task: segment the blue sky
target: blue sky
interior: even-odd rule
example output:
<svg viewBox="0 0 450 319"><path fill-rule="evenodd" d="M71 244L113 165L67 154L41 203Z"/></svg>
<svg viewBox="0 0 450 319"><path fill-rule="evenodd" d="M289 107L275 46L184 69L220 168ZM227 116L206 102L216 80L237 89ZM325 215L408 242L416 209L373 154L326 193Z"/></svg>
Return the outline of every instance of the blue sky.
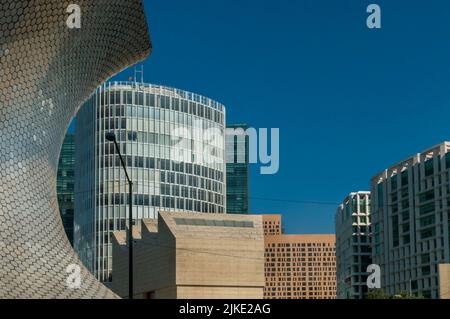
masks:
<svg viewBox="0 0 450 319"><path fill-rule="evenodd" d="M281 139L280 170L276 176L260 176L258 167L252 167L251 197L339 203L349 192L369 189L370 178L385 168L411 155L449 138L450 94L450 1L421 1L251 0L234 1L230 0L144 0L154 47L153 55L144 63L146 82L168 85L200 93L224 103L227 108L228 123L245 122L257 128L268 127L280 128ZM319 233L334 232L334 216L337 205L318 205L250 199L253 213L282 213L286 231L290 233ZM366 26L366 6L371 3L380 4L382 11L382 30L369 30ZM130 69L116 77L125 80L133 73Z"/></svg>

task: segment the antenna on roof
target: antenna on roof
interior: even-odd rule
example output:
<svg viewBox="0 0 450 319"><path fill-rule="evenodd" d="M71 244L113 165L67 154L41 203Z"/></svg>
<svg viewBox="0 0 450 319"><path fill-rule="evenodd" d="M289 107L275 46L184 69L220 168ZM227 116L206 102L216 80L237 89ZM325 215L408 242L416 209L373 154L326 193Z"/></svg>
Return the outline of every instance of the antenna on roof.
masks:
<svg viewBox="0 0 450 319"><path fill-rule="evenodd" d="M143 84L144 82L144 67L142 63L140 64L135 66L134 69L134 81L137 82L138 82L138 74L140 74L140 83Z"/></svg>

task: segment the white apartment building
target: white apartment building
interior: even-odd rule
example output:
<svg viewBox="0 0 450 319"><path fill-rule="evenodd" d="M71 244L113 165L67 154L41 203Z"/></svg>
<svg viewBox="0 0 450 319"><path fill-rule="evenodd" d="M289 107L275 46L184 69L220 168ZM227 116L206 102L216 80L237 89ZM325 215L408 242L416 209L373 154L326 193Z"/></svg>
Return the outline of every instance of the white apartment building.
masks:
<svg viewBox="0 0 450 319"><path fill-rule="evenodd" d="M394 165L372 178L371 184L373 237L372 241L373 257L373 263L380 265L381 269L381 285L385 292L392 295L402 292L407 292L427 298L441 298L449 292L443 290L439 274L440 265L450 263L449 215L450 205L450 142L444 142L411 157Z"/></svg>
<svg viewBox="0 0 450 319"><path fill-rule="evenodd" d="M371 262L371 258L370 235L371 231L370 208L370 192L364 191L349 194L338 208L336 214L335 222L336 232L336 252L337 274L337 299L363 299L367 294L368 290L366 282L367 280L367 267Z"/></svg>

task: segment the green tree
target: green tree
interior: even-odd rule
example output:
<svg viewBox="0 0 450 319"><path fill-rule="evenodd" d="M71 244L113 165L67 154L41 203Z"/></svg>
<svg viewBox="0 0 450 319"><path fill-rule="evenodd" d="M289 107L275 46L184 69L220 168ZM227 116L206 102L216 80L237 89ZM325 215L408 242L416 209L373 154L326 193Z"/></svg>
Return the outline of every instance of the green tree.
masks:
<svg viewBox="0 0 450 319"><path fill-rule="evenodd" d="M390 299L388 295L386 295L383 289L370 289L367 295L367 299Z"/></svg>
<svg viewBox="0 0 450 319"><path fill-rule="evenodd" d="M407 292L401 292L399 295L395 295L390 298L393 299L423 299L423 297L422 296L418 296L412 295Z"/></svg>
<svg viewBox="0 0 450 319"><path fill-rule="evenodd" d="M383 289L373 289L369 291L367 295L367 299L423 299L423 297L419 296L411 295L407 292L401 292L400 294L394 295L387 295L384 291Z"/></svg>

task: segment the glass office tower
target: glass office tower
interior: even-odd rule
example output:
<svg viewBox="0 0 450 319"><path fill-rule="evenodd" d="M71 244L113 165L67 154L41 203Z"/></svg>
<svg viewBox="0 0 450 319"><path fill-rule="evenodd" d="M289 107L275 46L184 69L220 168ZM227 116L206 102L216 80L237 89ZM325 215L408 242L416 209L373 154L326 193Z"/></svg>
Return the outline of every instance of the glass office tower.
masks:
<svg viewBox="0 0 450 319"><path fill-rule="evenodd" d="M249 214L249 137L242 133L249 128L247 124L234 124L226 126L231 134L226 134L226 158L227 162L226 166L227 182L227 213L232 214Z"/></svg>
<svg viewBox="0 0 450 319"><path fill-rule="evenodd" d="M114 144L105 140L105 132L114 132L133 183L133 216L135 223L142 218L156 218L159 211L181 211L205 213L226 213L225 191L225 154L224 150L225 106L208 98L192 93L168 87L132 82L112 82L102 86L82 108L77 116L76 143L75 248L86 265L103 282L111 281L112 254L111 241L113 231L127 229L128 209L128 186ZM212 137L210 132L215 130L221 134Z"/></svg>
<svg viewBox="0 0 450 319"><path fill-rule="evenodd" d="M60 212L65 231L71 244L73 245L74 211L74 180L75 158L75 152L74 135L69 133L65 137L62 147L59 160L57 176L57 195Z"/></svg>

